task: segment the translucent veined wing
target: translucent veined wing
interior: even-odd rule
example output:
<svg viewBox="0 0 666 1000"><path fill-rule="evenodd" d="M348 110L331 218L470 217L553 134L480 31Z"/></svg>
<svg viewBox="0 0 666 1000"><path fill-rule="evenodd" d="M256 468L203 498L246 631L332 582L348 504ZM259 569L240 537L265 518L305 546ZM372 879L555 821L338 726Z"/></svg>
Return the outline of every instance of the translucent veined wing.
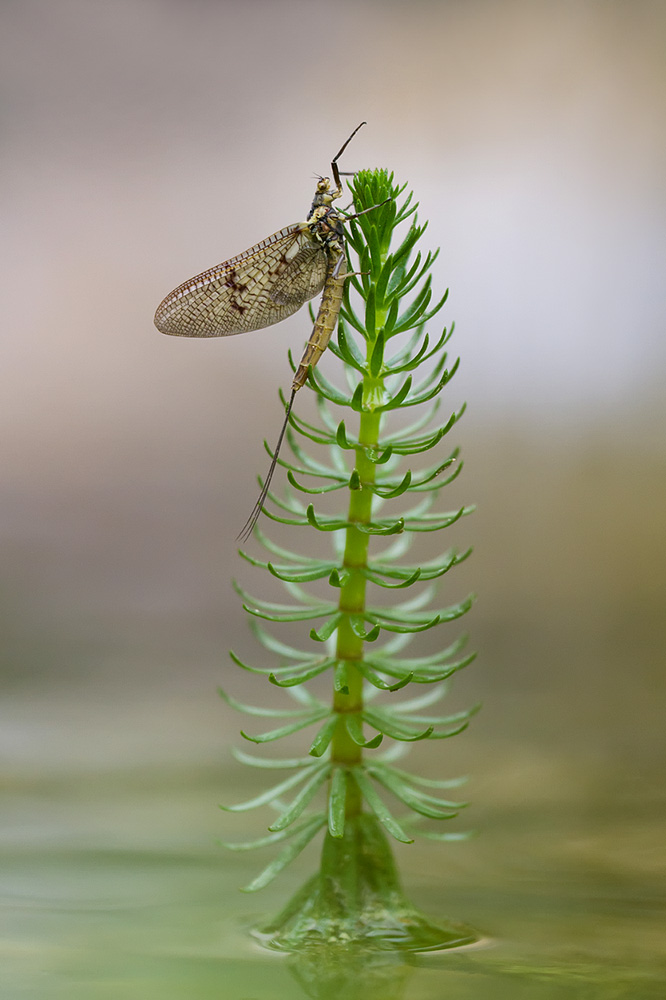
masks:
<svg viewBox="0 0 666 1000"><path fill-rule="evenodd" d="M275 284L270 291L270 297L274 302L285 305L294 304L298 307L322 291L325 283L328 259L327 253L320 244L313 241L303 246L278 276Z"/></svg>
<svg viewBox="0 0 666 1000"><path fill-rule="evenodd" d="M260 329L277 323L291 315L306 301L322 290L326 275L327 255L322 246L314 241L307 223L297 223L281 230L240 254L184 282L166 297L155 312L155 326L165 334L190 337L207 337L228 336Z"/></svg>

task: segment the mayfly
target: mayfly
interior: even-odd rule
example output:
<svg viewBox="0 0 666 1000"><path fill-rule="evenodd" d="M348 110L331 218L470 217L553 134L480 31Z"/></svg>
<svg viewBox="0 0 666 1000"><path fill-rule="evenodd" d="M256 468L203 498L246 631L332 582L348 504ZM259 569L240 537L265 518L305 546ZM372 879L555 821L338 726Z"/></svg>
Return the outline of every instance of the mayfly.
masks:
<svg viewBox="0 0 666 1000"><path fill-rule="evenodd" d="M282 321L323 290L322 298L313 329L294 376L284 421L260 495L239 537L245 539L250 535L263 508L297 391L305 384L309 371L315 367L327 346L339 316L347 273L344 237L340 214L331 204L343 194L337 161L360 128L367 123L362 122L348 138L331 162L332 181L324 176L318 180L312 205L306 220L286 227L236 256L184 282L165 298L156 311L154 323L163 334L191 337L229 336L261 329Z"/></svg>

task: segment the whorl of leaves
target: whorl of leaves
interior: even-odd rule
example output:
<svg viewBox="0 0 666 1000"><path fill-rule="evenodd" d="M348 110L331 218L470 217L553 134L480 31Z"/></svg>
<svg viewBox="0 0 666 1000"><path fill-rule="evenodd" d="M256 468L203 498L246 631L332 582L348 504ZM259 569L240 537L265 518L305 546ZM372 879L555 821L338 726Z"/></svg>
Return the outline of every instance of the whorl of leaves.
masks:
<svg viewBox="0 0 666 1000"><path fill-rule="evenodd" d="M272 685L286 690L295 704L286 710L243 705L221 691L228 704L249 716L274 718L276 726L258 734L250 724L240 735L254 744L265 744L309 728L307 756L280 760L235 751L236 758L249 766L289 771L289 775L247 802L222 808L238 812L269 805L278 813L263 837L250 843L226 844L235 851L283 844L281 852L245 890L254 891L268 884L326 826L332 837L342 837L351 800L368 807L393 837L408 844L416 833L438 840L461 839L465 834L414 829L414 820L450 820L464 804L440 796L463 781L426 779L397 768L392 763L409 742L446 739L463 731L477 708L451 714L431 714L431 707L445 695L448 679L472 661L462 635L432 655L406 656L403 651L415 635L462 617L472 605L472 596L446 607L431 607L437 580L469 556L470 551L440 550L429 561L413 564L403 561L416 534L445 530L474 509L469 506L443 512L436 503L443 488L457 477L462 467L457 448L442 456L442 441L460 418L465 407L437 423L441 392L457 370L458 360L450 364L446 349L454 324L433 336L427 329L445 304L447 295L433 300L430 271L437 254L416 249L426 227L417 223L416 206L386 171L362 171L350 183L356 212L379 206L346 224L351 271L337 334L329 349L344 365L348 389L340 389L317 368L307 382L316 395L318 423L309 423L293 412L286 435L292 457L279 459L291 487L286 500L271 492L268 519L295 527L295 541L307 552L312 532L330 533L332 555L324 559L279 547L257 527L254 537L269 554L265 562L241 551L245 559L283 582L291 603L258 600L237 587L259 642L276 658L276 666L251 666L232 653L232 659L241 669L266 676ZM310 649L300 650L276 639L260 622L309 622ZM304 684L329 671L333 689L332 704L314 695ZM311 498L337 492L347 509L333 515L317 510ZM409 426L391 427L394 411L420 409ZM305 589L308 583L328 580L332 596L323 600ZM360 749L354 762L335 751L340 739ZM404 510L381 517L381 506L404 496ZM405 700L394 692L413 684L426 686L425 691ZM414 457L429 452L436 460L424 468L410 468ZM407 818L395 819L385 799L407 808ZM405 592L403 601L383 603L381 591ZM353 687L362 694L339 708Z"/></svg>

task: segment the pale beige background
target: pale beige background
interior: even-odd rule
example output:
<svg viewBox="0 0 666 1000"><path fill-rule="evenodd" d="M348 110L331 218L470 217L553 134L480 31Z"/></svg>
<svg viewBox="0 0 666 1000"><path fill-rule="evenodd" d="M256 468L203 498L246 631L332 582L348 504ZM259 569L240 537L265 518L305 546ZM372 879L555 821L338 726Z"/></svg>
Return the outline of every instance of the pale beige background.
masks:
<svg viewBox="0 0 666 1000"><path fill-rule="evenodd" d="M469 464L456 497L481 504L457 539L478 549L444 596L477 590L481 599L468 624L482 657L459 683L457 699L484 698L487 707L465 739L446 751L477 774L477 802L495 793L498 771L543 795L556 758L575 774L584 756L593 776L611 766L629 782L652 773L662 748L665 549L664 260L666 9L660 2L358 2L7 0L1 5L3 272L1 507L4 734L10 768L103 767L134 759L221 759L238 726L215 700L215 683L237 684L224 652L231 643L253 651L229 579L237 574L258 593L264 583L235 557L235 536L255 498L255 474L265 466L261 438L275 436L278 388L288 383L286 348L299 348L309 331L305 314L257 334L206 343L164 338L151 325L156 304L173 285L305 215L314 179L359 120L369 121L346 154L346 167L388 166L413 186L430 223L428 240L442 246L435 283L452 288L445 320L456 319L463 366L449 394L452 407L467 398L469 413L458 432Z"/></svg>

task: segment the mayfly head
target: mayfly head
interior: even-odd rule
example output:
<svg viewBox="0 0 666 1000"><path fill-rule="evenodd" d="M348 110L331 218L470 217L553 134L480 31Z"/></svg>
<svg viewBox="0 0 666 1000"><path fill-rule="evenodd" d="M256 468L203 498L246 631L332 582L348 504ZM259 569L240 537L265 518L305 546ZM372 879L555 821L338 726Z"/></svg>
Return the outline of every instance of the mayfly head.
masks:
<svg viewBox="0 0 666 1000"><path fill-rule="evenodd" d="M341 196L342 191L331 187L331 182L329 178L323 177L318 180L310 212L307 220L310 220L314 217L317 210L331 206L332 202Z"/></svg>

